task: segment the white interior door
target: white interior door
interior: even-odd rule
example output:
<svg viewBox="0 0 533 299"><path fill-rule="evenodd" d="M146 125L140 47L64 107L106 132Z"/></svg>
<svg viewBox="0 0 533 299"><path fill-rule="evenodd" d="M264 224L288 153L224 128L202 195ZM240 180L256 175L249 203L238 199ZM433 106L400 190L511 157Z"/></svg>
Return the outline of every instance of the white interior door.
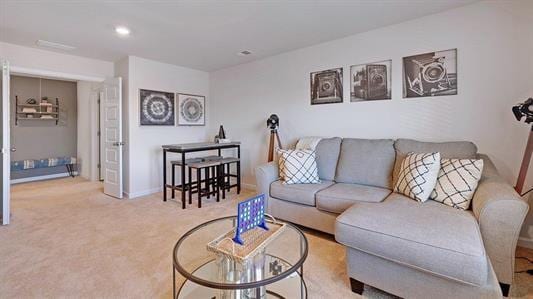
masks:
<svg viewBox="0 0 533 299"><path fill-rule="evenodd" d="M122 160L123 154L122 152L124 144L122 140L122 96L121 77L116 78L111 78L104 81L100 100L101 101L103 125L101 128L101 133L103 137L102 165L104 177L104 193L118 198L123 198L123 181Z"/></svg>
<svg viewBox="0 0 533 299"><path fill-rule="evenodd" d="M2 92L0 118L0 127L1 131L0 140L1 157L0 161L1 175L0 190L2 197L2 225L7 225L10 221L10 154L11 150L10 145L10 95L9 91L10 87L9 63L5 60L1 62L2 66L2 75L1 86Z"/></svg>

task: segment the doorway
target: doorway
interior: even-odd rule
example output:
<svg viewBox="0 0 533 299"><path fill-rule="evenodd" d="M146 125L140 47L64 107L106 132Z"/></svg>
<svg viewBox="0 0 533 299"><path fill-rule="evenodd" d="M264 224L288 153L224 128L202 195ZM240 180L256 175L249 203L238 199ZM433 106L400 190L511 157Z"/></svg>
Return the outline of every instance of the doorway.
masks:
<svg viewBox="0 0 533 299"><path fill-rule="evenodd" d="M11 74L10 79L10 142L12 150L10 161L11 174L10 178L12 184L51 179L78 175L77 167L81 165L78 159L78 122L79 114L89 113L78 108L77 82L69 80L59 80L33 76L26 76ZM89 137L81 135L82 138Z"/></svg>
<svg viewBox="0 0 533 299"><path fill-rule="evenodd" d="M51 80L68 81L77 83L78 104L82 103L86 106L77 105L76 112L77 123L76 162L80 164L78 171L82 176L91 180L99 180L103 176L104 193L115 197L122 198L122 128L121 110L122 106L121 78L113 78L107 79L39 70L15 67L9 68L8 61L2 61L2 80L0 87L2 91L0 121L1 126L0 145L2 156L0 167L2 173L0 188L2 195L2 224L9 224L10 212L11 142L11 122L21 120L28 121L61 123L60 115L57 120L52 116L42 120L29 119L43 114L50 115L59 115L63 111L47 110L43 111L41 106L61 106L61 102L50 102L48 98L43 102L43 94L36 96L40 101L34 98L35 102L28 103L22 102L28 105L37 105L40 110L10 110L11 97L10 92L10 75L24 77L37 77L41 80ZM87 87L88 93L81 93L86 96L87 101L80 102L80 85ZM53 165L57 163L57 156L44 162ZM89 138L82 138L80 132L86 133ZM17 113L20 113L21 118L17 120ZM15 99L15 109L18 105ZM79 117L85 114L85 118ZM79 110L85 112L80 114ZM33 163L28 161L28 165Z"/></svg>

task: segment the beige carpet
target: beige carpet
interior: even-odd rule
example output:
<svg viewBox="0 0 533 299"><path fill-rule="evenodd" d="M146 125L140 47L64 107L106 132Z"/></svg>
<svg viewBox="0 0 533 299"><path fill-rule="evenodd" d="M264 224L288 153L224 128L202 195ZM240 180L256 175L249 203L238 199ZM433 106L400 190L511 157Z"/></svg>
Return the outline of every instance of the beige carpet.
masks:
<svg viewBox="0 0 533 299"><path fill-rule="evenodd" d="M119 200L102 195L101 184L71 178L13 186L12 196L12 224L6 227L0 227L0 298L54 298L58 297L103 298L171 298L172 290L172 248L182 233L207 220L234 214L237 201L251 194L245 191L239 197L232 195L232 199L220 203L205 201L203 209L198 209L195 205L183 211L179 204L172 201L163 203L159 194L131 200ZM310 298L358 298L350 290L345 268L343 247L334 242L330 236L311 231L306 231L309 240L310 252L305 264L305 277ZM533 278L526 273L518 273L512 289L513 298L533 296ZM390 298L390 295L371 288L366 288L364 298ZM533 267L524 259L517 259L517 271ZM533 258L533 250L519 249L518 255Z"/></svg>

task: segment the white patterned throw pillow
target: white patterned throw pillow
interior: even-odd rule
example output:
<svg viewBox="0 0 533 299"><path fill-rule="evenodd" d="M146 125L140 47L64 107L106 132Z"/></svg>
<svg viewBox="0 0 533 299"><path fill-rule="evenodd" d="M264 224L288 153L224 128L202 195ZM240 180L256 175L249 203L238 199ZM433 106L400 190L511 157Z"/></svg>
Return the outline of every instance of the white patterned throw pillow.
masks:
<svg viewBox="0 0 533 299"><path fill-rule="evenodd" d="M424 202L428 199L436 184L437 178L440 168L440 153L437 152L433 153L420 153L422 154L409 153L401 163L397 182L394 188L394 191L403 194L420 202Z"/></svg>
<svg viewBox="0 0 533 299"><path fill-rule="evenodd" d="M469 159L442 159L441 166L435 188L429 198L458 209L467 210L470 206L471 201L480 180L483 168L483 160Z"/></svg>
<svg viewBox="0 0 533 299"><path fill-rule="evenodd" d="M278 150L279 160L279 170L281 179L284 184L316 184L321 182L318 175L318 170L316 160L315 152L311 150L283 150Z"/></svg>

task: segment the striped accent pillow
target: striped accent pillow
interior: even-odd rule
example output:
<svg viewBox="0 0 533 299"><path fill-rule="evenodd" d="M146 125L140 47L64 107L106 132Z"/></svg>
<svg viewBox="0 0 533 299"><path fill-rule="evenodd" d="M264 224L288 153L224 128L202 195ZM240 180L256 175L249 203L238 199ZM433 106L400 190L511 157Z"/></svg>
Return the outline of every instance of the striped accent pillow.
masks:
<svg viewBox="0 0 533 299"><path fill-rule="evenodd" d="M318 174L315 151L309 150L285 150L281 149L278 150L279 160L279 170L281 179L284 184L314 184L321 183Z"/></svg>

